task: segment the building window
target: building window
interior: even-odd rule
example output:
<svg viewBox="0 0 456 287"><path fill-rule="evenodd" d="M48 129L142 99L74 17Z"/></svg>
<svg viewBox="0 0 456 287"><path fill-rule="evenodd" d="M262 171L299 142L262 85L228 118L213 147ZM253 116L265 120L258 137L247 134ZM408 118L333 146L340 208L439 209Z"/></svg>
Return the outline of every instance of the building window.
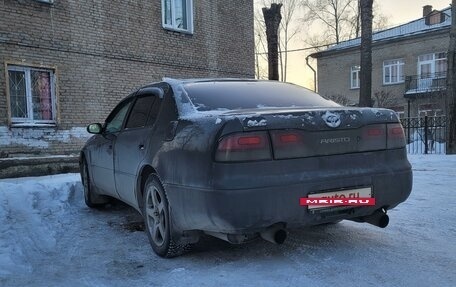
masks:
<svg viewBox="0 0 456 287"><path fill-rule="evenodd" d="M403 83L404 81L404 61L403 59L400 59L396 60L392 60L384 61L383 66L383 84L388 85L388 84L392 84Z"/></svg>
<svg viewBox="0 0 456 287"><path fill-rule="evenodd" d="M351 89L356 89L360 87L360 77L359 79L360 73L360 66L352 66L351 69Z"/></svg>
<svg viewBox="0 0 456 287"><path fill-rule="evenodd" d="M11 123L14 124L30 124L34 125L45 124L55 124L56 114L56 104L54 81L54 73L51 69L46 69L17 66L8 66L8 83Z"/></svg>
<svg viewBox="0 0 456 287"><path fill-rule="evenodd" d="M423 91L433 89L439 89L445 86L446 82L445 80L447 72L447 60L445 52L427 54L419 56L418 61L418 69L417 86L417 90Z"/></svg>
<svg viewBox="0 0 456 287"><path fill-rule="evenodd" d="M169 29L177 31L189 33L193 33L193 0L162 0L162 20L164 29Z"/></svg>
<svg viewBox="0 0 456 287"><path fill-rule="evenodd" d="M421 79L434 78L439 78L446 77L447 69L447 57L446 52L438 52L440 53L435 53L423 55L419 56L418 73Z"/></svg>

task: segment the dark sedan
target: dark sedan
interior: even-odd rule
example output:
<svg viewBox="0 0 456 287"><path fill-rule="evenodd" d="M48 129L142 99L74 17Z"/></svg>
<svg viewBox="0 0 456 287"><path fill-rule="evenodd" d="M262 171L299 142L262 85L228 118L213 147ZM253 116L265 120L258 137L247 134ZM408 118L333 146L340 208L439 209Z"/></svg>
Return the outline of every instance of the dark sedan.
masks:
<svg viewBox="0 0 456 287"><path fill-rule="evenodd" d="M396 114L392 110L380 109L343 107L299 86L278 82L231 79L185 80L166 79L162 82L145 86L124 99L114 109L103 124L90 124L87 131L94 134L81 151L80 163L86 203L90 207L99 207L107 203L110 197L120 199L137 209L144 217L146 229L153 250L162 257L178 256L205 233L233 243L242 243L260 237L275 243L283 243L287 234L286 229L335 222L346 219L373 224L385 228L389 220L386 212L407 199L412 189L412 171L406 155L404 132ZM370 204L351 204L359 199L366 199Z"/></svg>

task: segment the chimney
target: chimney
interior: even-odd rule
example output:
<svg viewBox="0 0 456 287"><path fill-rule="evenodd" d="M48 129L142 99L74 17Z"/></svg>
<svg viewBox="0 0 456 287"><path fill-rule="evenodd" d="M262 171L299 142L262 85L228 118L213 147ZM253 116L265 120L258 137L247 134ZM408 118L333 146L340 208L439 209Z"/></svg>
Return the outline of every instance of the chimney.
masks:
<svg viewBox="0 0 456 287"><path fill-rule="evenodd" d="M426 5L424 6L423 7L423 17L425 17L429 15L432 11L432 7L433 9L432 5Z"/></svg>

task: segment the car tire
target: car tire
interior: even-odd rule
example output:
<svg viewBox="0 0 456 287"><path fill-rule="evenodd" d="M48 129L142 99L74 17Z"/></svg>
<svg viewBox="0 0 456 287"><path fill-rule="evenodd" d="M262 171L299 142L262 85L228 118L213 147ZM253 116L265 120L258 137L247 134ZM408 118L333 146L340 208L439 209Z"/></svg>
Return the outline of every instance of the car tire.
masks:
<svg viewBox="0 0 456 287"><path fill-rule="evenodd" d="M146 181L143 192L144 196L143 197L142 212L144 219L146 232L151 246L155 253L161 257L170 258L178 256L189 250L190 245L186 244L178 244L173 237L173 231L172 222L169 210L169 203L167 199L166 193L159 179L155 174L151 174Z"/></svg>
<svg viewBox="0 0 456 287"><path fill-rule="evenodd" d="M81 179L83 186L84 200L87 206L91 208L100 208L104 206L109 202L109 198L105 196L99 195L93 192L90 176L88 171L88 167L87 163L85 159L83 159L81 165L81 169L80 173L81 175Z"/></svg>

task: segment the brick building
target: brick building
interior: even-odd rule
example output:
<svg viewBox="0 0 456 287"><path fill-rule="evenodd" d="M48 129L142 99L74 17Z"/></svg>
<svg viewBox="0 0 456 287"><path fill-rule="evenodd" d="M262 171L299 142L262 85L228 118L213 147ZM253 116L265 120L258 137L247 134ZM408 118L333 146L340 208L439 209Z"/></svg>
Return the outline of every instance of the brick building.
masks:
<svg viewBox="0 0 456 287"><path fill-rule="evenodd" d="M446 89L447 52L449 44L449 34L451 23L451 9L447 8L440 11L432 9L432 5L423 6L423 17L405 24L373 33L372 58L372 96L376 106L385 107L396 110L401 117L408 116L415 117L441 115L445 113L444 100ZM310 55L317 59L318 75L318 91L321 95L350 104L358 103L359 94L360 52L360 37L340 43L331 47L326 50Z"/></svg>
<svg viewBox="0 0 456 287"><path fill-rule="evenodd" d="M253 1L217 0L153 0L121 1L101 0L97 1L81 0L2 0L0 4L0 159L0 169L11 167L14 162L11 158L35 155L43 156L76 154L88 137L86 125L92 122L102 122L109 112L118 101L140 86L167 77L184 78L207 77L233 77L254 78Z"/></svg>

